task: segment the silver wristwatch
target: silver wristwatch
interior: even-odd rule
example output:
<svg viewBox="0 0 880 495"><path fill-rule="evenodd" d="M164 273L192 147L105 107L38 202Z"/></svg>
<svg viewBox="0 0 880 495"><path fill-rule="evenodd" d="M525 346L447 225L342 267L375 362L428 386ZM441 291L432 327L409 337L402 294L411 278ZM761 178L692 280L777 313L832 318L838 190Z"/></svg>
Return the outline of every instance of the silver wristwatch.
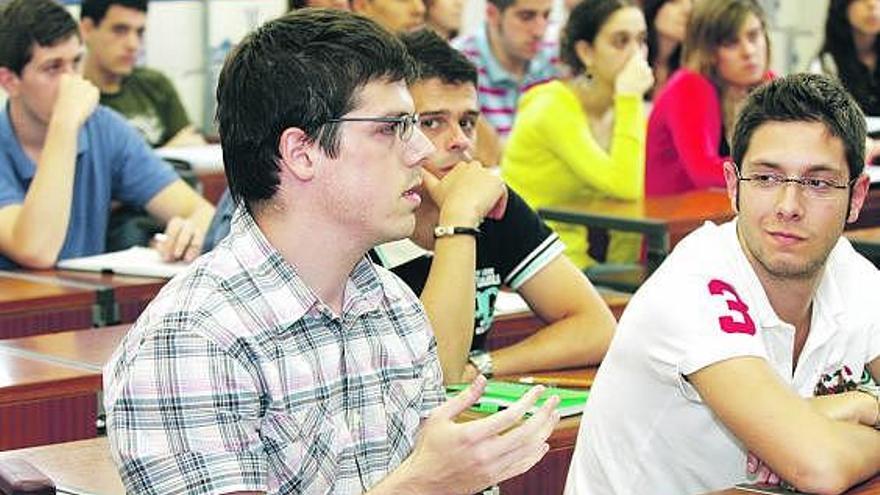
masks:
<svg viewBox="0 0 880 495"><path fill-rule="evenodd" d="M474 350L469 353L469 362L483 375L487 378L491 378L493 374L493 365L491 355L489 352L482 350Z"/></svg>

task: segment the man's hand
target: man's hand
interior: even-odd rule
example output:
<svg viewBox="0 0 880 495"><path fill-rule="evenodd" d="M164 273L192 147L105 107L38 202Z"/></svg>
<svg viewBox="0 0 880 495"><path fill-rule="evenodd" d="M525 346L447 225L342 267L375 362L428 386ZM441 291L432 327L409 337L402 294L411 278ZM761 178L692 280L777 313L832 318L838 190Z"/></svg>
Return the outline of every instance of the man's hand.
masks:
<svg viewBox="0 0 880 495"><path fill-rule="evenodd" d="M495 219L502 218L506 207L507 197L507 188L503 181L495 174L476 161L459 162L444 178L439 179L423 168L422 170L423 186L440 210L439 223L448 225L477 227L486 216Z"/></svg>
<svg viewBox="0 0 880 495"><path fill-rule="evenodd" d="M99 99L99 91L96 86L78 74L65 74L60 77L57 98L53 110L52 119L59 122L64 122L76 128L81 127L97 107Z"/></svg>
<svg viewBox="0 0 880 495"><path fill-rule="evenodd" d="M455 418L479 399L485 388L486 379L479 375L467 389L434 410L423 426L413 452L389 478L377 487L376 493L469 494L527 471L541 459L550 447L546 441L560 419L555 409L559 397L550 398L534 415L524 421L520 420L545 390L537 385L509 408L485 418L461 423L455 422Z"/></svg>
<svg viewBox="0 0 880 495"><path fill-rule="evenodd" d="M179 217L174 217L168 223L164 235L157 236L157 241L154 247L160 254L163 260L168 261L175 261L182 260L188 262L193 260L200 255L205 234L189 220Z"/></svg>
<svg viewBox="0 0 880 495"><path fill-rule="evenodd" d="M824 416L834 420L869 426L873 426L877 419L877 408L876 401L867 394L856 391L815 397L811 397L807 400L813 408Z"/></svg>

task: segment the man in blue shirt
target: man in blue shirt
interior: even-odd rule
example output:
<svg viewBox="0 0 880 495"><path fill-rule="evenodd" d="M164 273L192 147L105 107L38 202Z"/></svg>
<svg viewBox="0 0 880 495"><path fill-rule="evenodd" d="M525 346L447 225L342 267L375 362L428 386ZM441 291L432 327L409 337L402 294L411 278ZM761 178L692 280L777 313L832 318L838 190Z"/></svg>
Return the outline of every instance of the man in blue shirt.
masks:
<svg viewBox="0 0 880 495"><path fill-rule="evenodd" d="M51 267L59 259L103 253L111 199L142 207L166 225L165 237L157 246L164 258L191 260L199 254L205 230L213 214L213 207L185 184L151 151L136 132L117 114L98 105L98 90L77 73L82 54L82 44L75 21L65 9L51 0L12 0L0 12L0 84L9 96L8 106L0 114L0 268L19 266L35 268Z"/></svg>

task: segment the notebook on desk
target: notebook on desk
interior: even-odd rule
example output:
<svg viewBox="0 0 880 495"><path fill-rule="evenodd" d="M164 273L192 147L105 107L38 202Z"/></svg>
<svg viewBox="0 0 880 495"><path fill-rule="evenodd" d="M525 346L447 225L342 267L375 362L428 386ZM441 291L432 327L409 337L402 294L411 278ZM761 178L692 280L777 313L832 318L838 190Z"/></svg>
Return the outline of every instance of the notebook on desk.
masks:
<svg viewBox="0 0 880 495"><path fill-rule="evenodd" d="M224 166L222 150L220 144L207 144L205 145L170 147L160 148L155 150L158 155L163 158L178 160L189 163L193 170L205 172L218 171L224 171Z"/></svg>
<svg viewBox="0 0 880 495"><path fill-rule="evenodd" d="M164 262L157 251L150 248L136 246L128 249L99 255L62 260L57 263L57 268L62 269L98 272L103 272L137 276L167 278L171 278L185 269L189 265L182 262Z"/></svg>
<svg viewBox="0 0 880 495"><path fill-rule="evenodd" d="M497 412L510 406L522 397L533 385L493 380L489 380L483 394L477 403L470 408L476 412L492 413ZM589 390L576 390L553 387L547 387L535 405L528 413L534 413L546 400L555 395L559 397L560 401L556 409L561 417L565 417L583 413L589 394ZM446 386L447 396L451 397L456 395L466 388L469 384L455 384Z"/></svg>

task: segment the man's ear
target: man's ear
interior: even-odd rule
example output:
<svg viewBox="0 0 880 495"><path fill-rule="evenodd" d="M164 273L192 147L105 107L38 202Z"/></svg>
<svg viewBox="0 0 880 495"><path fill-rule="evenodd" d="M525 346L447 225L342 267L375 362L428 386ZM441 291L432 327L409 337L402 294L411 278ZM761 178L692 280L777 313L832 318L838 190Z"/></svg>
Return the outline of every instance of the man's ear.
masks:
<svg viewBox="0 0 880 495"><path fill-rule="evenodd" d="M10 69L6 67L0 67L0 85L7 94L8 96L13 97L17 96L20 79L18 75Z"/></svg>
<svg viewBox="0 0 880 495"><path fill-rule="evenodd" d="M368 0L350 0L350 6L352 11L358 13L364 13L368 8Z"/></svg>
<svg viewBox="0 0 880 495"><path fill-rule="evenodd" d="M90 18L85 18L80 21L80 30L84 43L88 39L96 27L93 20Z"/></svg>
<svg viewBox="0 0 880 495"><path fill-rule="evenodd" d="M725 161L723 165L723 171L728 195L730 199L732 208L735 213L738 213L739 207L739 195L738 186L739 184L736 166L732 161Z"/></svg>
<svg viewBox="0 0 880 495"><path fill-rule="evenodd" d="M495 5L490 2L486 2L486 19L492 26L496 26L500 23L500 19L502 14L501 10Z"/></svg>
<svg viewBox="0 0 880 495"><path fill-rule="evenodd" d="M863 172L858 178L852 186L852 191L850 201L847 223L852 223L856 221L867 197L870 185L870 179L868 175Z"/></svg>
<svg viewBox="0 0 880 495"><path fill-rule="evenodd" d="M297 180L304 181L309 181L315 176L315 164L313 159L313 155L316 144L301 129L294 127L290 127L283 131L279 140L278 150L281 159L281 163L285 170L289 171Z"/></svg>

